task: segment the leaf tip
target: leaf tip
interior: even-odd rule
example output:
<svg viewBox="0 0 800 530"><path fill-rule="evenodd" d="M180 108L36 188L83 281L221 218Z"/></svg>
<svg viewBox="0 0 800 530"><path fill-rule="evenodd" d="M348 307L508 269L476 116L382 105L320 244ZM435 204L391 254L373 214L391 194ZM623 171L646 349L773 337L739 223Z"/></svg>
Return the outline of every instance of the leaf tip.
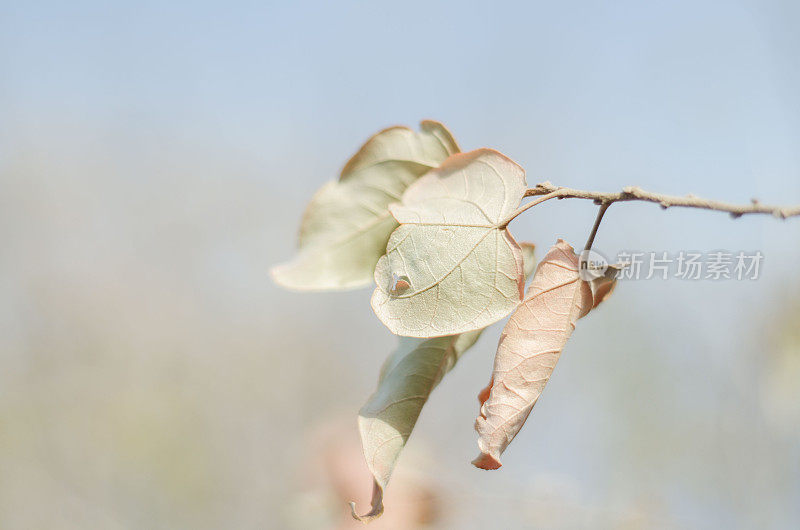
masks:
<svg viewBox="0 0 800 530"><path fill-rule="evenodd" d="M574 253L574 247L562 238L558 238L556 244L553 246L565 251Z"/></svg>
<svg viewBox="0 0 800 530"><path fill-rule="evenodd" d="M286 289L296 290L295 283L290 280L287 276L287 270L290 263L280 263L269 268L268 272L271 279L277 285Z"/></svg>
<svg viewBox="0 0 800 530"><path fill-rule="evenodd" d="M503 466L499 459L487 453L481 453L478 457L473 460L472 463L477 468L485 470L495 470Z"/></svg>
<svg viewBox="0 0 800 530"><path fill-rule="evenodd" d="M356 504L352 500L349 504L351 512L351 516L356 520L361 522L367 524L378 518L383 514L384 510L382 502L379 502L378 506L373 506L371 511L363 515L358 515L356 512Z"/></svg>

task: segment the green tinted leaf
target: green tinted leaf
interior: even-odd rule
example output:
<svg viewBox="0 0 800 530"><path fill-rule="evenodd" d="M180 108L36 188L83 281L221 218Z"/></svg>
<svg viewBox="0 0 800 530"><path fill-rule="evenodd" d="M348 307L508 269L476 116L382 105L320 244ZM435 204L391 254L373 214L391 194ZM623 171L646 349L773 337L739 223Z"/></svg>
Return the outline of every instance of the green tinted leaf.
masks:
<svg viewBox="0 0 800 530"><path fill-rule="evenodd" d="M508 315L521 301L524 285L520 247L503 224L519 205L527 187L522 168L502 154L488 148L452 156L441 166L422 177L407 189L400 204L390 205L391 213L401 225L391 235L384 255L375 267L376 288L372 298L372 309L392 332L400 335L426 338L466 332L484 327Z"/></svg>
<svg viewBox="0 0 800 530"><path fill-rule="evenodd" d="M532 276L535 271L537 264L534 253L535 251L535 244L527 242L523 242L519 244L523 254L523 266L524 276L526 280Z"/></svg>
<svg viewBox="0 0 800 530"><path fill-rule="evenodd" d="M388 210L388 205L399 200L406 188L420 176L441 163L450 155L458 152L458 146L444 126L434 121L423 121L420 133L404 127L389 128L373 136L345 166L338 181L329 182L314 195L303 217L300 230L298 254L290 261L275 267L271 270L274 280L284 287L300 290L339 290L366 286L372 281L375 264L385 251L388 238L397 225Z"/></svg>
<svg viewBox="0 0 800 530"><path fill-rule="evenodd" d="M374 479L372 510L364 516L353 516L362 520L370 520L383 512L382 496L391 474L423 407L432 391L463 354L476 342L483 330L481 329L458 335L425 339L401 337L398 349L383 363L377 389L359 413L358 422L365 458ZM535 268L534 247L531 243L522 243L525 273L530 276Z"/></svg>

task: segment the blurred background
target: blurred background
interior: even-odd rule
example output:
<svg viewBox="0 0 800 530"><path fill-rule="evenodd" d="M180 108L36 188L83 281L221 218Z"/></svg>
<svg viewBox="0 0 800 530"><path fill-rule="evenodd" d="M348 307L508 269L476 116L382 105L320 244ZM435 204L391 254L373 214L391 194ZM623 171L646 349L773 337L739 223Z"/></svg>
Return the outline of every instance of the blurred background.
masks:
<svg viewBox="0 0 800 530"><path fill-rule="evenodd" d="M273 286L266 270L291 256L302 210L314 191L331 178L369 135L386 126L432 118L446 123L465 150L489 145L525 166L529 181L611 191L629 185L741 202L800 204L800 4L793 1L621 2L72 2L0 2L0 527L78 529L350 528L346 499L365 507L370 489L356 433L356 412L374 389L380 364L397 342L370 312L368 290L339 294L295 294ZM594 246L612 257L619 251L762 251L762 275L755 281L630 281L578 327L545 393L497 472L482 472L468 464L476 454L476 395L489 378L500 325L493 327L433 393L387 492L387 516L372 528L797 528L800 524L800 222L684 210L663 211L651 204L625 204L609 209ZM596 210L585 201L547 202L511 225L517 238L539 244L541 255L560 236L577 245L585 240Z"/></svg>

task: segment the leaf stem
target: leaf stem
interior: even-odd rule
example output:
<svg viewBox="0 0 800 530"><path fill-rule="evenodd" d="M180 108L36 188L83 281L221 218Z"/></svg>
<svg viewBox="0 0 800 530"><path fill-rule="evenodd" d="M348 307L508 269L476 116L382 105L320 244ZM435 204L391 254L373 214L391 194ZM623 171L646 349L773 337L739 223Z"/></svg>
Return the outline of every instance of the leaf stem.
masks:
<svg viewBox="0 0 800 530"><path fill-rule="evenodd" d="M599 207L598 213L592 229L584 248L586 251L591 250L596 235L601 222L606 211L610 207L613 202L602 202Z"/></svg>
<svg viewBox="0 0 800 530"><path fill-rule="evenodd" d="M559 198L560 192L558 191L554 191L546 194L535 194L542 196L520 207L502 222L498 226L498 228L503 229L507 226L509 222L530 208L553 198ZM530 195L526 191L526 196Z"/></svg>

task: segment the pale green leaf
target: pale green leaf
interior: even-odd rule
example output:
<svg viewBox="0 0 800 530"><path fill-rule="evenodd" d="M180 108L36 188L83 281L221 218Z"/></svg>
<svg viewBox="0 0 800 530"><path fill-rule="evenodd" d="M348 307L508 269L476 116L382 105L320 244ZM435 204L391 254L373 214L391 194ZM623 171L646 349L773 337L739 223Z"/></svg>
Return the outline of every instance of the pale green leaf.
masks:
<svg viewBox="0 0 800 530"><path fill-rule="evenodd" d="M366 286L372 281L375 264L385 251L388 238L397 225L388 210L388 205L399 200L407 187L423 174L442 163L448 156L459 151L457 144L444 126L434 121L422 121L420 133L404 127L393 127L380 132L368 140L345 166L338 181L329 182L316 193L308 206L301 222L298 253L291 261L274 267L271 271L274 280L284 287L300 290L340 290Z"/></svg>
<svg viewBox="0 0 800 530"><path fill-rule="evenodd" d="M390 205L390 212L401 225L390 236L385 255L379 259L375 269L376 288L372 297L373 311L394 334L424 338L448 335L480 329L508 315L521 302L524 286L520 247L505 227L508 218L517 209L526 189L524 170L502 154L489 149L479 150L452 156L442 165L419 179L405 191L401 204Z"/></svg>
<svg viewBox="0 0 800 530"><path fill-rule="evenodd" d="M523 254L523 266L524 276L526 280L532 276L535 271L537 263L534 256L535 246L533 243L525 242L519 243L519 244Z"/></svg>
<svg viewBox="0 0 800 530"><path fill-rule="evenodd" d="M383 510L382 499L384 490L401 452L416 423L422 409L432 391L463 354L476 342L483 329L462 334L428 339L401 337L398 347L382 366L377 389L359 412L358 422L365 459L374 478L372 505L371 512L362 516L352 515L361 520L369 520L381 514ZM529 243L521 243L527 278L535 269L534 245Z"/></svg>

